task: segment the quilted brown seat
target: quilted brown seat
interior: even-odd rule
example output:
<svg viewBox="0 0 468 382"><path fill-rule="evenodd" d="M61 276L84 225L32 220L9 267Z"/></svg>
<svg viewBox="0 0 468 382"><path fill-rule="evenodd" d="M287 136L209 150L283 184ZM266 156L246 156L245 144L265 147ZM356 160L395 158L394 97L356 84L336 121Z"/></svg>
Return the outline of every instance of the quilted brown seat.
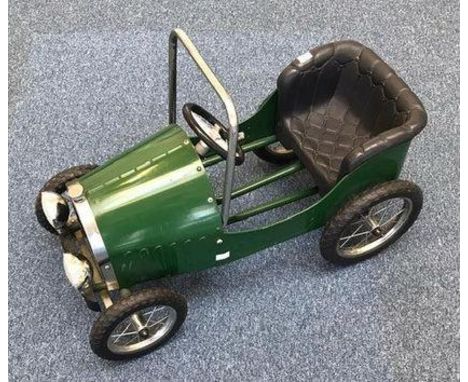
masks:
<svg viewBox="0 0 468 382"><path fill-rule="evenodd" d="M354 169L371 156L385 149L411 139L422 130L426 123L427 117L423 106L418 98L384 61L368 48L354 41L340 41L316 48L299 57L286 67L280 75L277 82L279 119L277 134L281 143L294 151L314 177L321 194L328 192L340 178Z"/></svg>

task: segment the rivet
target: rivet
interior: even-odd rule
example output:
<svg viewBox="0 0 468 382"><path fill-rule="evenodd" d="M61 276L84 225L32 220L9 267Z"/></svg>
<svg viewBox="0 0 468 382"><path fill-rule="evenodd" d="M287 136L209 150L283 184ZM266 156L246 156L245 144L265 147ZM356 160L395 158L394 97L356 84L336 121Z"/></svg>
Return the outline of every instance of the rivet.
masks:
<svg viewBox="0 0 468 382"><path fill-rule="evenodd" d="M185 145L189 144L190 141L187 139L185 139L184 142Z"/></svg>
<svg viewBox="0 0 468 382"><path fill-rule="evenodd" d="M68 187L68 192L71 198L72 197L73 199L81 197L83 192L83 187L82 185L78 183L74 183Z"/></svg>
<svg viewBox="0 0 468 382"><path fill-rule="evenodd" d="M223 244L223 240L221 239L217 239L216 244L220 245Z"/></svg>
<svg viewBox="0 0 468 382"><path fill-rule="evenodd" d="M200 166L198 166L197 169L197 171L202 171L202 167Z"/></svg>
<svg viewBox="0 0 468 382"><path fill-rule="evenodd" d="M210 197L207 199L208 203L213 203L213 201L214 201L212 197Z"/></svg>

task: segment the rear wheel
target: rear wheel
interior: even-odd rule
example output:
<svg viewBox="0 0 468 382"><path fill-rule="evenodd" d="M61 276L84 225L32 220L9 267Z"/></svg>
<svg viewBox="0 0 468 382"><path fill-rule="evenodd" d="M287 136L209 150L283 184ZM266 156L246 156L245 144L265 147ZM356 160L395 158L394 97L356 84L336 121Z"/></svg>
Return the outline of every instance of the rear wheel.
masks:
<svg viewBox="0 0 468 382"><path fill-rule="evenodd" d="M36 197L35 206L35 212L37 220L42 227L54 234L58 234L54 227L51 226L46 217L42 208L41 197L41 193L45 191L54 192L60 194L66 191L66 183L70 181L81 177L98 167L96 164L87 164L72 167L61 172L52 177L41 189Z"/></svg>
<svg viewBox="0 0 468 382"><path fill-rule="evenodd" d="M142 356L154 350L168 341L177 331L185 320L187 312L187 306L185 298L176 292L162 288L148 288L137 291L117 301L101 314L95 323L90 334L90 345L94 353L105 359L122 360Z"/></svg>
<svg viewBox="0 0 468 382"><path fill-rule="evenodd" d="M293 150L289 150L284 147L279 141L259 149L254 150L254 153L260 158L270 163L277 164L286 164L291 162L297 158Z"/></svg>
<svg viewBox="0 0 468 382"><path fill-rule="evenodd" d="M346 264L358 262L375 255L394 242L404 234L412 225L417 218L421 209L423 200L422 192L418 186L408 181L397 180L383 183L361 193L344 205L328 223L323 232L320 245L322 257L332 262Z"/></svg>

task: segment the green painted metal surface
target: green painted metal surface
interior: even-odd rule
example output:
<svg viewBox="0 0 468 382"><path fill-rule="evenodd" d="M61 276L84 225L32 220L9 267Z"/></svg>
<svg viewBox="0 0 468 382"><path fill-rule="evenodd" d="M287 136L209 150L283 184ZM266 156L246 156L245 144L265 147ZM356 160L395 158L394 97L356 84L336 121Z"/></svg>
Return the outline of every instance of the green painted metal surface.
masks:
<svg viewBox="0 0 468 382"><path fill-rule="evenodd" d="M318 188L306 188L308 189L299 190L285 196L277 198L273 200L263 204L250 208L230 217L227 223L232 224L244 220L248 218L262 213L294 202L300 200L318 193Z"/></svg>
<svg viewBox="0 0 468 382"><path fill-rule="evenodd" d="M318 201L308 208L294 215L268 226L248 231L234 232L224 232L222 251L230 251L230 258L219 262L218 264L227 263L241 258L266 248L321 227L325 224L328 220L345 202L358 193L369 187L379 183L398 178L410 143L406 142L398 146L386 150L371 158L351 173L344 177L325 195Z"/></svg>
<svg viewBox="0 0 468 382"><path fill-rule="evenodd" d="M273 224L246 231L223 230L217 204L205 169L194 148L193 142L178 125L170 125L134 148L118 156L80 180L84 188L105 243L119 283L121 287L129 287L140 282L225 264L323 226L343 203L357 193L370 186L398 177L410 142L405 143L380 153L340 180L332 190L308 208ZM246 144L271 138L276 120L276 93L272 93L254 116L242 124L247 137ZM242 172L242 166L235 169ZM257 134L255 124L259 127Z"/></svg>
<svg viewBox="0 0 468 382"><path fill-rule="evenodd" d="M244 144L276 134L275 128L277 123L277 90L275 90L267 97L259 107L257 111L253 116L239 124L239 131L244 132L245 136Z"/></svg>
<svg viewBox="0 0 468 382"><path fill-rule="evenodd" d="M209 254L216 252L216 235L221 228L221 221L209 181L199 158L186 134L179 126L171 125L141 144L105 164L89 175L80 179L95 216L112 264L121 288L143 281L158 278L163 276L212 266L215 262Z"/></svg>
<svg viewBox="0 0 468 382"><path fill-rule="evenodd" d="M262 178L256 180L238 188L231 193L231 199L234 199L253 191L259 188L267 185L278 180L293 174L305 168L299 160L293 163L284 166L277 171ZM218 204L222 203L222 197L216 199Z"/></svg>
<svg viewBox="0 0 468 382"><path fill-rule="evenodd" d="M272 143L278 142L276 135L271 135L246 143L245 140L241 142L241 147L245 153L252 151L256 149L264 147ZM212 154L203 159L203 165L206 167L216 164L224 160L220 155L216 154Z"/></svg>

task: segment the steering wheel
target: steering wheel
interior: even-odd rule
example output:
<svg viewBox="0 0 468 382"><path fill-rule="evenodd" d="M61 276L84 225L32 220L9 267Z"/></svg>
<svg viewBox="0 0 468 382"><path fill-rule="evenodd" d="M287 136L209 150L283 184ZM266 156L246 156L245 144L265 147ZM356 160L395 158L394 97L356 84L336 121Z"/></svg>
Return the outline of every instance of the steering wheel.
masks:
<svg viewBox="0 0 468 382"><path fill-rule="evenodd" d="M203 156L206 155L210 148L225 159L227 159L228 149L228 129L210 113L200 106L192 103L186 103L182 109L184 117L191 128L200 139L199 143L196 145L196 149L199 154ZM238 143L236 150L235 163L237 166L244 162L245 156L243 151Z"/></svg>

